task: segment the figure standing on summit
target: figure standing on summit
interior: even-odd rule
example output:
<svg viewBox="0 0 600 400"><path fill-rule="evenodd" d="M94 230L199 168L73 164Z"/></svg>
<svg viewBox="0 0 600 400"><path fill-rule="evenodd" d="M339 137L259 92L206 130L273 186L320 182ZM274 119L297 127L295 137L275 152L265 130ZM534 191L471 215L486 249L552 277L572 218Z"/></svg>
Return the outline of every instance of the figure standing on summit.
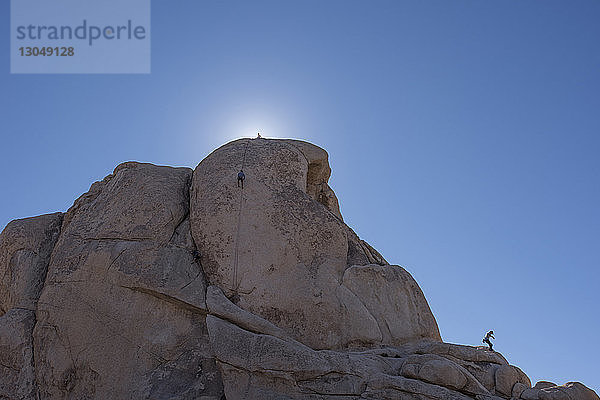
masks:
<svg viewBox="0 0 600 400"><path fill-rule="evenodd" d="M493 351L493 345L490 340L490 338L495 339L493 330L492 330L488 332L487 333L482 341L484 343L488 344L490 352L491 351Z"/></svg>
<svg viewBox="0 0 600 400"><path fill-rule="evenodd" d="M237 184L239 188L240 186L240 181L241 183L241 188L243 189L245 177L245 175L242 170L240 170L237 176Z"/></svg>

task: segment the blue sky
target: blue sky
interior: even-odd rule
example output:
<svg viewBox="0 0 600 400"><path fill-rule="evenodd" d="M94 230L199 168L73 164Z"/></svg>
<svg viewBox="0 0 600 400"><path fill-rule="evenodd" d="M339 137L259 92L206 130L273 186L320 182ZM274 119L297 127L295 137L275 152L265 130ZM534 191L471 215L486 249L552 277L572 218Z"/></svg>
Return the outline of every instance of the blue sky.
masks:
<svg viewBox="0 0 600 400"><path fill-rule="evenodd" d="M595 0L449 1L242 1L152 0L152 73L148 75L10 75L9 1L0 2L1 93L0 228L13 219L66 209L96 180L103 178L120 162L131 160L193 167L218 145L241 136L253 136L258 129L267 137L296 137L327 148L333 170L331 185L337 193L346 222L393 263L405 266L422 286L446 341L478 345L487 329L496 331L496 348L535 380L546 379L560 384L576 379L600 392L600 379L597 371L599 319L600 179L600 2Z"/></svg>

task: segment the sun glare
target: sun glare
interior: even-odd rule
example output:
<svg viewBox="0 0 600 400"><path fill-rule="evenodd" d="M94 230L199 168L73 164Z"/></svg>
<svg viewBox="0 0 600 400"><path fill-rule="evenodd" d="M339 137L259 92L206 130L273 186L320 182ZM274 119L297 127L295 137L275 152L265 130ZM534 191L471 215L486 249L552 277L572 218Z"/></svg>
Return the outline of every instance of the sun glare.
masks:
<svg viewBox="0 0 600 400"><path fill-rule="evenodd" d="M280 138L285 136L284 132L282 131L281 124L272 119L264 118L258 118L241 119L232 124L231 134L231 139L243 137L256 137L259 132L262 138Z"/></svg>

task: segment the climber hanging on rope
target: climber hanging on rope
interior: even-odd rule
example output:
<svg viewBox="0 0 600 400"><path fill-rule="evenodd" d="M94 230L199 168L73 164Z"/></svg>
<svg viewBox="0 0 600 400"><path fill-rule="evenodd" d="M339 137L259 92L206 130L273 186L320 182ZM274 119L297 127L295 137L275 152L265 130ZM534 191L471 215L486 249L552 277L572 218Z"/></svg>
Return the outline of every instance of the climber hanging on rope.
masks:
<svg viewBox="0 0 600 400"><path fill-rule="evenodd" d="M241 186L242 190L244 186L245 175L242 170L240 170L237 176L237 183L238 187L240 187L240 183L241 181Z"/></svg>
<svg viewBox="0 0 600 400"><path fill-rule="evenodd" d="M490 340L490 338L495 339L494 334L494 333L492 330L488 332L487 333L482 341L484 343L488 344L490 352L491 351L493 351L493 345Z"/></svg>
<svg viewBox="0 0 600 400"><path fill-rule="evenodd" d="M195 262L200 263L201 259L201 255L199 251L197 250L193 250L192 255Z"/></svg>

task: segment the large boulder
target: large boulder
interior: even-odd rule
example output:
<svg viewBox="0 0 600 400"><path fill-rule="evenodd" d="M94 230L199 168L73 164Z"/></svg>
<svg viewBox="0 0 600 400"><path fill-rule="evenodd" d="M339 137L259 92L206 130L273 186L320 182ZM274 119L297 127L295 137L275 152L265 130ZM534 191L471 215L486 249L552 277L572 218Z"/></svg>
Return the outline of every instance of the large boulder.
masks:
<svg viewBox="0 0 600 400"><path fill-rule="evenodd" d="M435 320L429 309L427 302L418 285L411 276L404 268L397 266L383 266L370 264L365 266L352 266L346 269L342 279L343 285L356 295L376 321L382 337L380 344L400 344L425 338L437 339L438 328Z"/></svg>
<svg viewBox="0 0 600 400"><path fill-rule="evenodd" d="M330 173L326 152L313 145L298 141L249 139L235 141L219 148L202 161L194 171L191 195L191 227L208 280L222 289L224 293L242 308L260 316L283 329L298 341L317 349L361 347L383 344L397 344L424 338L440 340L438 328L422 293L403 269L387 265L380 268L372 265L364 269L350 268L349 260L363 265L385 261L377 252L371 252L343 222L334 197L325 186ZM381 304L363 289L362 285L371 285L384 299ZM236 185L236 174L242 168L246 176L243 190Z"/></svg>
<svg viewBox="0 0 600 400"><path fill-rule="evenodd" d="M61 235L54 250L38 308L38 322L34 330L35 362L40 399L73 398L193 398L202 395L219 400L222 393L221 382L209 349L204 315L206 311L204 277L196 259L188 221L188 194L191 170L184 168L158 167L150 164L126 163L116 168L113 174L93 185L89 192L82 196L66 214Z"/></svg>
<svg viewBox="0 0 600 400"><path fill-rule="evenodd" d="M569 382L564 385L556 385L545 381L541 381L533 388L525 389L518 398L524 400L600 400L600 397L592 390L578 382Z"/></svg>
<svg viewBox="0 0 600 400"><path fill-rule="evenodd" d="M498 394L511 398L515 384L519 383L527 387L531 387L531 383L529 378L517 367L509 365L500 365L495 372L495 389Z"/></svg>

